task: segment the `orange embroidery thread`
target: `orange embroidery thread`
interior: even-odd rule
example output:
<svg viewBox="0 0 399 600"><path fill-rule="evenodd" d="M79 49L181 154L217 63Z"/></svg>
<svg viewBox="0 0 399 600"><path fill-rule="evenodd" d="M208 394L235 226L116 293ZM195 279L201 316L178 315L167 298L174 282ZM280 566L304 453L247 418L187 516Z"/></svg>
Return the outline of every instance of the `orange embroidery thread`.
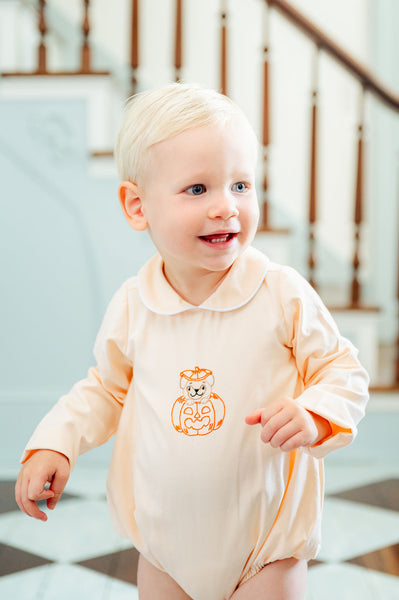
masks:
<svg viewBox="0 0 399 600"><path fill-rule="evenodd" d="M225 406L223 400L216 394L211 391L214 383L214 377L212 371L205 369L200 369L197 365L193 370L190 369L180 372L180 386L184 394L176 400L172 408L171 415L172 423L175 430L188 436L207 435L220 428L224 420L225 414Z"/></svg>

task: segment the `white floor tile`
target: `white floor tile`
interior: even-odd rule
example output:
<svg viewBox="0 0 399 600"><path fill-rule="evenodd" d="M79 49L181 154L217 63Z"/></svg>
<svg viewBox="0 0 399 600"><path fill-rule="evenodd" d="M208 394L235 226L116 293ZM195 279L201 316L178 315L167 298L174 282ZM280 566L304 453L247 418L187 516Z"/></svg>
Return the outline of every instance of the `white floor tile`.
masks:
<svg viewBox="0 0 399 600"><path fill-rule="evenodd" d="M111 523L107 506L105 501L67 500L59 504L54 511L48 511L49 518L46 523L32 519L21 513L7 513L0 516L0 541L55 561L66 562L75 562L131 547L129 541L122 538L116 533Z"/></svg>
<svg viewBox="0 0 399 600"><path fill-rule="evenodd" d="M7 600L36 600L41 598L43 588L46 584L46 580L48 576L51 567L47 566L37 568L28 570L17 573L4 576L0 578L0 598Z"/></svg>
<svg viewBox="0 0 399 600"><path fill-rule="evenodd" d="M399 464L387 461L383 464L379 462L374 463L358 463L348 464L330 461L328 456L325 462L325 482L326 494L338 493L342 491L359 487L378 481L394 478L399 478Z"/></svg>
<svg viewBox="0 0 399 600"><path fill-rule="evenodd" d="M40 567L5 576L0 577L0 599L5 600L129 600L138 600L138 591L136 586L111 578L105 575L77 565L66 565L54 564Z"/></svg>
<svg viewBox="0 0 399 600"><path fill-rule="evenodd" d="M399 513L365 505L332 498L327 498L325 502L322 530L322 547L318 557L322 561L336 562L349 559L399 542Z"/></svg>
<svg viewBox="0 0 399 600"><path fill-rule="evenodd" d="M139 600L138 591L137 587L123 582L113 579L108 581L110 584L106 594L108 594L104 600Z"/></svg>
<svg viewBox="0 0 399 600"><path fill-rule="evenodd" d="M136 587L127 583L112 579L104 575L76 565L49 565L6 576L0 578L0 599L5 600L129 600L138 600L138 591Z"/></svg>
<svg viewBox="0 0 399 600"><path fill-rule="evenodd" d="M397 600L399 597L399 578L394 577L380 573L367 570L357 566L340 564L341 565L324 565L313 567L309 571L307 590L305 600Z"/></svg>
<svg viewBox="0 0 399 600"><path fill-rule="evenodd" d="M367 570L367 581L374 595L374 600L398 600L399 596L399 577L389 575L370 570Z"/></svg>
<svg viewBox="0 0 399 600"><path fill-rule="evenodd" d="M41 596L36 599L39 600L108 600L108 591L110 579L104 575L78 566L66 565L54 565L48 572L45 586L41 592Z"/></svg>

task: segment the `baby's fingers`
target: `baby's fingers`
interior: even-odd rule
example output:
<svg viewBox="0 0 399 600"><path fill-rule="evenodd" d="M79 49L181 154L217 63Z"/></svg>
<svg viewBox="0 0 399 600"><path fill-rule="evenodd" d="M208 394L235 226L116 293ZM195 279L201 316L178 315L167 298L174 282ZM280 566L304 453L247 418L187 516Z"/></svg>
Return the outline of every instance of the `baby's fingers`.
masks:
<svg viewBox="0 0 399 600"><path fill-rule="evenodd" d="M249 425L255 425L261 423L261 421L262 413L263 409L259 409L248 415L245 418L245 422Z"/></svg>
<svg viewBox="0 0 399 600"><path fill-rule="evenodd" d="M69 477L69 469L67 470L57 470L51 483L50 488L52 495L47 501L47 507L52 511L56 506L61 497Z"/></svg>
<svg viewBox="0 0 399 600"><path fill-rule="evenodd" d="M34 492L32 493L29 489L30 485L29 481L25 482L23 481L16 493L16 498L18 505L23 512L32 517L44 521L48 520L46 514L40 510L36 502L40 500L48 498L53 493L49 490L44 490L42 486L42 491ZM37 499L33 499L34 494Z"/></svg>
<svg viewBox="0 0 399 600"><path fill-rule="evenodd" d="M54 492L51 490L44 487L47 482L44 483L31 480L28 486L28 499L35 502L46 500L54 496Z"/></svg>

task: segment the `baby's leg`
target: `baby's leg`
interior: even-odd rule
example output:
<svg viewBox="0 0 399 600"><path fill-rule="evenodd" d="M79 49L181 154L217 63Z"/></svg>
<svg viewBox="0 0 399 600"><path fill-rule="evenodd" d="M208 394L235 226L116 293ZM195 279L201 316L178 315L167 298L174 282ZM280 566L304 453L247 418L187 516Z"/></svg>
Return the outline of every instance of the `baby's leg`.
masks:
<svg viewBox="0 0 399 600"><path fill-rule="evenodd" d="M293 558L289 558L271 563L262 568L258 573L241 585L231 597L231 600L303 600L306 586L307 568L307 563L304 559L299 561Z"/></svg>
<svg viewBox="0 0 399 600"><path fill-rule="evenodd" d="M192 600L170 576L158 569L140 555L138 567L138 582L139 600Z"/></svg>

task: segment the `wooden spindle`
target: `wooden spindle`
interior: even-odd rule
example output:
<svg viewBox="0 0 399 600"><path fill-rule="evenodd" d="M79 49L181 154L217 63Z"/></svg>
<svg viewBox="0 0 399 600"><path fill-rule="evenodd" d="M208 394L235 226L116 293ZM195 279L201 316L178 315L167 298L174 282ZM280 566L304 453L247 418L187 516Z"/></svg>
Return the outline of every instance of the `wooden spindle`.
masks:
<svg viewBox="0 0 399 600"><path fill-rule="evenodd" d="M264 45L263 52L263 87L262 110L262 134L263 156L263 179L262 192L263 192L261 209L260 228L261 231L266 231L270 228L269 209L269 204L268 161L270 141L270 111L269 66L269 21L268 8L265 2L264 9L263 40Z"/></svg>
<svg viewBox="0 0 399 600"><path fill-rule="evenodd" d="M227 20L228 4L228 0L221 0L221 11L220 15L221 25L221 53L220 76L220 90L222 94L227 95Z"/></svg>
<svg viewBox="0 0 399 600"><path fill-rule="evenodd" d="M45 39L46 34L48 29L46 20L45 16L46 0L39 0L39 15L38 28L40 36L40 40L38 48L38 64L36 74L47 74L47 51Z"/></svg>
<svg viewBox="0 0 399 600"><path fill-rule="evenodd" d="M81 73L86 74L91 72L91 53L89 41L90 27L89 14L89 10L90 0L83 0L84 4L84 16L82 26L83 39L81 51Z"/></svg>
<svg viewBox="0 0 399 600"><path fill-rule="evenodd" d="M396 388L399 388L399 237L398 235L397 260L397 312L398 316L397 329L398 327L397 334L396 347L395 368L395 379L394 383ZM398 220L398 232L399 230L399 218Z"/></svg>
<svg viewBox="0 0 399 600"><path fill-rule="evenodd" d="M174 56L175 76L175 81L177 82L181 81L182 57L183 51L182 47L183 17L183 4L182 0L176 0L175 19L175 52Z"/></svg>
<svg viewBox="0 0 399 600"><path fill-rule="evenodd" d="M308 216L309 226L308 241L309 245L308 252L308 265L309 273L308 278L311 285L316 289L315 272L316 267L315 238L315 230L317 219L317 134L318 112L318 69L319 49L317 48L315 54L313 65L313 83L312 100L311 133L310 173L309 198L309 212Z"/></svg>
<svg viewBox="0 0 399 600"><path fill-rule="evenodd" d="M135 95L137 92L137 87L138 83L137 76L137 71L139 64L139 0L132 0L131 27L131 55L130 60L132 72L132 90L131 95Z"/></svg>
<svg viewBox="0 0 399 600"><path fill-rule="evenodd" d="M364 99L365 91L363 87L361 97L359 121L357 129L357 155L356 176L355 197L354 220L354 251L352 264L353 270L351 289L351 304L352 308L359 308L361 304L361 286L359 278L359 273L361 264L360 257L361 229L363 218L363 204L364 200L363 179L363 172L364 154L363 141L364 119Z"/></svg>

